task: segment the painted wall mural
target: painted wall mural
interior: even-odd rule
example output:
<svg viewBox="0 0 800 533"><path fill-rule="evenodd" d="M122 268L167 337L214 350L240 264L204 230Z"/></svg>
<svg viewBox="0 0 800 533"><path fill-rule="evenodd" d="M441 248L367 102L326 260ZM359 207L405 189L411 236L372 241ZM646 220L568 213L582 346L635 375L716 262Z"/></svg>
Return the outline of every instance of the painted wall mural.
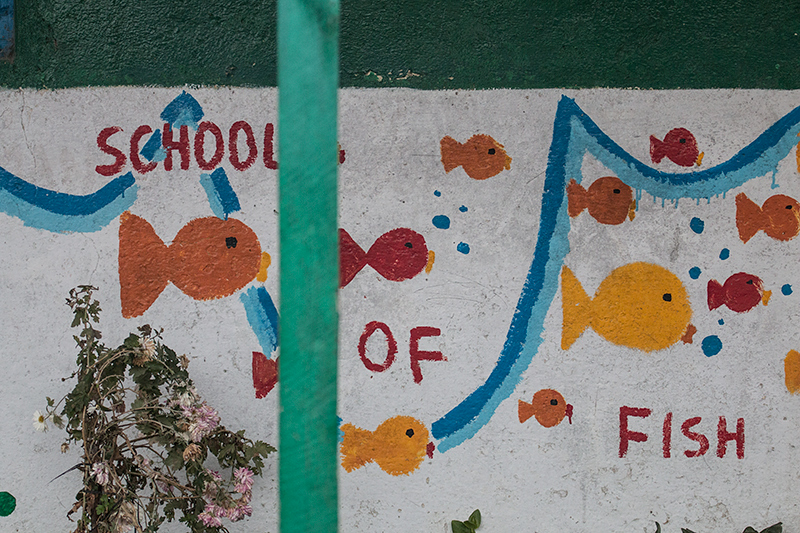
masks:
<svg viewBox="0 0 800 533"><path fill-rule="evenodd" d="M583 90L418 92L407 90L343 90L340 105L340 501L342 531L446 531L450 520L480 507L485 531L619 531L740 530L752 523L783 523L786 531L800 531L798 462L800 343L796 295L800 198L800 100L797 92ZM58 436L34 432L30 414L70 370L69 310L61 303L70 288L87 282L100 287L106 336L147 323L164 329L166 342L192 357L198 383L226 418L262 439L275 441L280 377L277 211L278 135L275 90L115 88L54 91L6 91L0 99L0 265L6 281L0 311L6 377L0 410L13 431L3 445L4 456L20 458L0 466L0 529L60 530L67 509L52 509L52 493L72 497L67 473L76 458L58 452ZM249 528L277 532L275 468L263 486Z"/></svg>

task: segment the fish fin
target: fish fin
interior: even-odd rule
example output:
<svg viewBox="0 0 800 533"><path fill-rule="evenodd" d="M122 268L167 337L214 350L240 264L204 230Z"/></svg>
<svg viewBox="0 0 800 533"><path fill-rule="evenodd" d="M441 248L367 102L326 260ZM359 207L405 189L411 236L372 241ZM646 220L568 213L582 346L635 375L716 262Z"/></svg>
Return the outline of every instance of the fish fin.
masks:
<svg viewBox="0 0 800 533"><path fill-rule="evenodd" d="M762 210L757 204L747 197L745 193L740 193L735 197L736 209L736 224L740 238L745 243L753 237L759 230L763 229L763 214Z"/></svg>
<svg viewBox="0 0 800 533"><path fill-rule="evenodd" d="M567 186L568 208L568 213L570 217L577 217L582 211L588 207L588 195L586 189L575 181L572 178Z"/></svg>
<svg viewBox="0 0 800 533"><path fill-rule="evenodd" d="M709 280L707 287L707 299L709 310L713 310L719 307L725 303L725 295L723 285L715 280Z"/></svg>
<svg viewBox="0 0 800 533"><path fill-rule="evenodd" d="M562 270L561 278L562 286L562 308L563 316L561 348L566 351L577 340L590 323L591 318L590 299L571 270L565 266Z"/></svg>
<svg viewBox="0 0 800 533"><path fill-rule="evenodd" d="M343 434L340 450L342 455L342 466L348 473L372 461L371 457L364 457L362 450L366 448L366 443L371 435L371 432L362 429L348 423L341 426Z"/></svg>
<svg viewBox="0 0 800 533"><path fill-rule="evenodd" d="M274 387L278 381L278 366L279 356L274 360L268 359L262 352L252 351L252 369L253 383L255 390L255 397L258 399L264 398Z"/></svg>
<svg viewBox="0 0 800 533"><path fill-rule="evenodd" d="M339 228L340 269L340 287L345 287L366 264L367 260L367 254L352 238L346 230Z"/></svg>
<svg viewBox="0 0 800 533"><path fill-rule="evenodd" d="M655 137L656 136L650 135L650 153L652 161L657 164L660 163L666 154L664 147L664 143Z"/></svg>
<svg viewBox="0 0 800 533"><path fill-rule="evenodd" d="M518 404L518 416L520 423L523 423L529 419L534 415L534 407L532 403L528 403L519 399Z"/></svg>
<svg viewBox="0 0 800 533"><path fill-rule="evenodd" d="M124 318L132 318L142 315L159 296L169 282L169 268L170 260L167 246L157 235L151 225L144 219L127 211L120 215L118 264L122 313Z"/></svg>
<svg viewBox="0 0 800 533"><path fill-rule="evenodd" d="M450 136L444 136L440 142L441 160L444 166L445 173L448 173L462 164L458 160L458 155L460 154L461 144Z"/></svg>

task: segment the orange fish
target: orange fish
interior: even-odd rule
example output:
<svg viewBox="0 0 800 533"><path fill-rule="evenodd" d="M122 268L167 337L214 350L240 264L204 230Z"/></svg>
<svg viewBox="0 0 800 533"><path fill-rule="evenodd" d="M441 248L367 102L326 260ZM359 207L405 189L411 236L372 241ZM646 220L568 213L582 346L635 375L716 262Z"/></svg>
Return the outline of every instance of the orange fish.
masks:
<svg viewBox="0 0 800 533"><path fill-rule="evenodd" d="M792 198L783 194L774 195L767 199L760 208L757 204L748 198L745 193L741 193L736 196L736 223L740 238L745 243L759 231L763 230L767 235L776 240L787 241L797 236L800 231L800 204Z"/></svg>
<svg viewBox="0 0 800 533"><path fill-rule="evenodd" d="M443 137L440 142L441 158L446 174L461 165L467 175L476 180L484 180L494 176L505 170L509 170L512 158L507 155L503 146L488 135L478 134L473 136L463 144L448 136Z"/></svg>
<svg viewBox="0 0 800 533"><path fill-rule="evenodd" d="M589 186L588 191L572 179L567 186L568 206L569 217L577 217L584 209L588 209L590 215L602 224L615 225L621 224L627 218L633 220L635 216L636 202L633 198L633 190L616 177L608 176L597 179Z"/></svg>
<svg viewBox="0 0 800 533"><path fill-rule="evenodd" d="M520 423L527 421L531 416L535 416L536 420L543 426L547 428L558 425L566 416L572 424L573 405L566 403L563 397L559 392L552 389L544 389L535 393L530 404L521 400L518 401L518 415Z"/></svg>
<svg viewBox="0 0 800 533"><path fill-rule="evenodd" d="M119 241L119 260L120 292L123 317L130 318L142 315L154 302L170 281L186 294L197 300L207 300L228 296L246 285L256 277L265 281L266 268L269 264L269 255L261 252L260 244L254 232L242 222L231 218L224 220L214 217L199 218L191 221L182 228L169 246L161 240L147 221L127 211L120 216Z"/></svg>
<svg viewBox="0 0 800 533"><path fill-rule="evenodd" d="M431 442L427 428L417 419L407 416L396 416L383 422L373 432L356 427L352 424L345 424L340 428L344 434L341 442L342 465L346 471L350 472L370 462L375 462L384 471L394 476L407 475L418 468L426 455L432 458L435 445Z"/></svg>

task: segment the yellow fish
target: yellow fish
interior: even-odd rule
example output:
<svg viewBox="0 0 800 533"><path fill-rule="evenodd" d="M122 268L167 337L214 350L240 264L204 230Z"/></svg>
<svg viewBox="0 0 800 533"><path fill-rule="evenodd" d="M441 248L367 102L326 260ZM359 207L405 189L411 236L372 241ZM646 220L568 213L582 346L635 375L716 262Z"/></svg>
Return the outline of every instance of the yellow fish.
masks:
<svg viewBox="0 0 800 533"><path fill-rule="evenodd" d="M577 340L586 328L590 327L602 337L615 344L639 349L648 352L666 348L681 340L690 344L696 329L690 322L692 312L686 291L681 281L671 272L660 266L643 262L636 262L618 268L611 272L597 289L594 298L590 299L575 276L569 268L564 267L561 274L563 321L561 346L565 351Z"/></svg>
<svg viewBox="0 0 800 533"><path fill-rule="evenodd" d="M341 445L342 465L346 471L350 472L370 462L375 462L383 470L392 475L406 475L417 469L426 455L432 458L435 445L431 442L427 428L417 419L407 416L396 416L383 422L373 432L356 427L352 424L344 424L341 428L344 434Z"/></svg>

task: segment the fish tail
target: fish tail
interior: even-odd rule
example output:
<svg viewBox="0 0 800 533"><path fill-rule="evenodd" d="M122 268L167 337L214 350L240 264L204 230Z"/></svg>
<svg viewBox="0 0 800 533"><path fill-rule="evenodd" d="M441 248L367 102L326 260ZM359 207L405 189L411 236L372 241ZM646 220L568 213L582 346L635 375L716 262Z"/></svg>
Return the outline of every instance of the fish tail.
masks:
<svg viewBox="0 0 800 533"><path fill-rule="evenodd" d="M518 415L520 423L524 423L526 421L534 415L534 407L532 403L524 402L526 401L518 400Z"/></svg>
<svg viewBox="0 0 800 533"><path fill-rule="evenodd" d="M445 136L440 140L441 160L443 164L445 172L448 173L462 164L458 161L460 152L461 144L450 136Z"/></svg>
<svg viewBox="0 0 800 533"><path fill-rule="evenodd" d="M118 264L120 284L120 295L123 318L131 318L142 315L159 296L169 282L169 268L170 260L167 247L157 235L151 225L144 219L127 211L120 215Z"/></svg>
<svg viewBox="0 0 800 533"><path fill-rule="evenodd" d="M563 316L561 348L566 351L575 342L589 325L591 318L590 299L571 270L565 266L562 270L561 280L562 284L562 308Z"/></svg>
<svg viewBox="0 0 800 533"><path fill-rule="evenodd" d="M339 228L340 267L340 287L346 286L367 263L367 254L352 238L344 229Z"/></svg>
<svg viewBox="0 0 800 533"><path fill-rule="evenodd" d="M586 189L575 181L572 178L567 186L568 208L568 213L570 217L577 217L584 209L588 208L588 195Z"/></svg>
<svg viewBox="0 0 800 533"><path fill-rule="evenodd" d="M343 433L340 450L342 455L342 466L348 473L372 461L372 458L365 455L362 451L367 448L366 444L371 436L371 432L356 427L352 424L345 424L340 427Z"/></svg>
<svg viewBox="0 0 800 533"><path fill-rule="evenodd" d="M660 163L666 154L664 147L664 143L655 137L656 136L650 135L650 152L651 158L654 163Z"/></svg>
<svg viewBox="0 0 800 533"><path fill-rule="evenodd" d="M735 197L736 209L736 224L741 241L745 243L756 234L759 230L763 229L763 213L761 208L754 202L747 197L745 193L740 193Z"/></svg>
<svg viewBox="0 0 800 533"><path fill-rule="evenodd" d="M707 287L707 299L709 310L713 310L719 307L725 303L725 300L723 286L717 280L709 280Z"/></svg>

